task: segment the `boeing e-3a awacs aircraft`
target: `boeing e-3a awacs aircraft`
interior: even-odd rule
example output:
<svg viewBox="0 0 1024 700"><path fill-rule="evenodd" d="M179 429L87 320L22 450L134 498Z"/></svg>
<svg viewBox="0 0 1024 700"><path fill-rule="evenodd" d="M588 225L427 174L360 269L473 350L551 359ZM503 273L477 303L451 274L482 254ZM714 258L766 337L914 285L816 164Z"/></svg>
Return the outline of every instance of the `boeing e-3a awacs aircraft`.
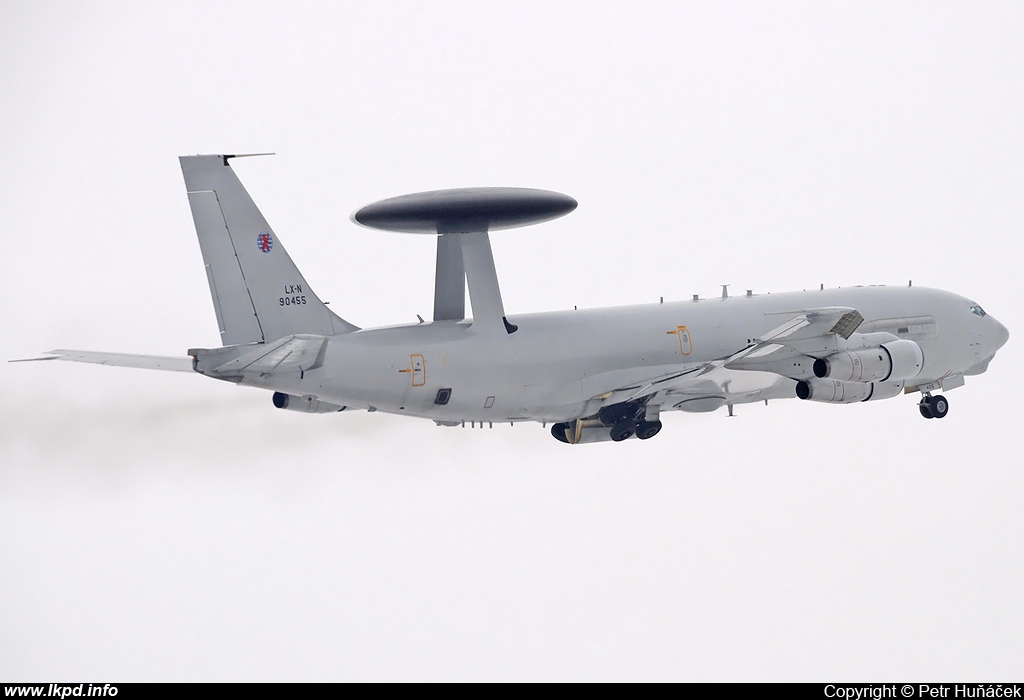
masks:
<svg viewBox="0 0 1024 700"><path fill-rule="evenodd" d="M839 404L886 399L905 393L920 393L919 412L926 418L944 418L950 404L939 391L963 386L965 377L982 373L1008 337L1008 330L973 301L949 292L928 288L873 286L778 294L734 296L657 304L506 316L488 238L491 231L547 221L575 210L576 200L554 192L516 188L475 188L429 192L392 198L364 207L352 216L357 223L372 228L437 236L437 249L433 321L363 330L336 315L314 293L231 168L229 155L183 156L180 161L224 347L188 350L189 358L56 350L38 358L187 372L273 391L273 404L280 409L317 413L359 409L428 418L443 426L525 422L552 423L552 436L569 444L654 437L661 429L660 414L667 411L706 412L738 404L787 398ZM472 318L466 316L465 290L468 282Z"/></svg>

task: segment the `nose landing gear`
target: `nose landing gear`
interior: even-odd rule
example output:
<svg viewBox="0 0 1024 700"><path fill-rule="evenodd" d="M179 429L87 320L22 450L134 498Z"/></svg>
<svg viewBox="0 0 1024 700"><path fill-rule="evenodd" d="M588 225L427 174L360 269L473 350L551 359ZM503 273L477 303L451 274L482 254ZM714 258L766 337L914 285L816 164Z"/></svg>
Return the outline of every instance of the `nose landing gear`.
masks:
<svg viewBox="0 0 1024 700"><path fill-rule="evenodd" d="M927 395L921 399L919 406L919 410L922 416L928 419L935 418L942 418L947 415L949 408L948 400L944 396L940 395L935 396Z"/></svg>

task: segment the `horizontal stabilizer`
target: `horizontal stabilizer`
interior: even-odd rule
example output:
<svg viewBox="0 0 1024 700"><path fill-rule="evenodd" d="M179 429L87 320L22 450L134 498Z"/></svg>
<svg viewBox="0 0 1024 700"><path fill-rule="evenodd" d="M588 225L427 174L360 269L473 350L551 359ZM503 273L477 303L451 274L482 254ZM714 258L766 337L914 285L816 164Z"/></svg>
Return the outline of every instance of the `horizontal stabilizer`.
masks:
<svg viewBox="0 0 1024 700"><path fill-rule="evenodd" d="M197 372L217 377L239 376L244 373L264 375L307 372L322 366L328 343L327 337L314 335L292 335L267 344L232 346L210 350L194 349L189 351L196 359Z"/></svg>
<svg viewBox="0 0 1024 700"><path fill-rule="evenodd" d="M10 362L41 361L56 360L135 368L167 371L188 372L193 372L193 360L187 357L158 356L57 349L50 351L41 357L16 360Z"/></svg>

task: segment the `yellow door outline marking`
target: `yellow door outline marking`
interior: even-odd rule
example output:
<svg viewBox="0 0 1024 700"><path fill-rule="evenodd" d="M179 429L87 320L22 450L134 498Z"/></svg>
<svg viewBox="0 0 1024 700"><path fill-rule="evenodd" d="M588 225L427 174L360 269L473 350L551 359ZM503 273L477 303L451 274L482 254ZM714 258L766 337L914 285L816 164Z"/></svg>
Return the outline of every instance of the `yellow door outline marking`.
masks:
<svg viewBox="0 0 1024 700"><path fill-rule="evenodd" d="M426 376L425 369L425 361L422 354L413 354L410 355L412 379L412 386L416 387L424 385Z"/></svg>
<svg viewBox="0 0 1024 700"><path fill-rule="evenodd" d="M692 339L690 333L685 325L680 325L675 330L666 332L665 334L676 335L679 341L680 351L682 355L687 356L692 353Z"/></svg>

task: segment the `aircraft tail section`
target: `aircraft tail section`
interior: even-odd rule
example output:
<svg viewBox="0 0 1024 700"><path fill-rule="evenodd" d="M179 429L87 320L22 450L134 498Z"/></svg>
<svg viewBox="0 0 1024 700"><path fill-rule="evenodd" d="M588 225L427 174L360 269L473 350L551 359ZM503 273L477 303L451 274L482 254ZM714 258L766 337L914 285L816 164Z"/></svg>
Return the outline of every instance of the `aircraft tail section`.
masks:
<svg viewBox="0 0 1024 700"><path fill-rule="evenodd" d="M358 329L331 312L311 289L228 163L230 156L209 155L205 156L182 156L180 161L202 253L222 341L224 346L273 341L294 334L327 336Z"/></svg>

